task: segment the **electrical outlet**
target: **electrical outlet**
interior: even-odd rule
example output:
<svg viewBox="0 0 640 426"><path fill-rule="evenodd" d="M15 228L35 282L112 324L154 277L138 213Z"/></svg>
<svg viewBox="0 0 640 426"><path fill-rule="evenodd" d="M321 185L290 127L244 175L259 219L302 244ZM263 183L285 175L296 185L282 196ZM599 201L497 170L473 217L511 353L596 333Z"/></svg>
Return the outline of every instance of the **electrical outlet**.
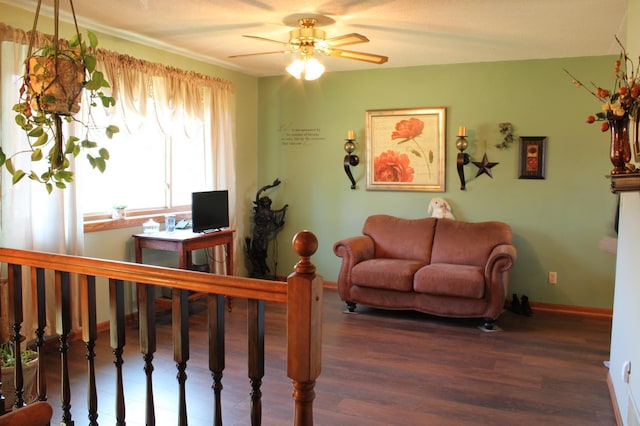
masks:
<svg viewBox="0 0 640 426"><path fill-rule="evenodd" d="M548 273L548 283L553 285L557 284L557 272L553 272L553 271Z"/></svg>

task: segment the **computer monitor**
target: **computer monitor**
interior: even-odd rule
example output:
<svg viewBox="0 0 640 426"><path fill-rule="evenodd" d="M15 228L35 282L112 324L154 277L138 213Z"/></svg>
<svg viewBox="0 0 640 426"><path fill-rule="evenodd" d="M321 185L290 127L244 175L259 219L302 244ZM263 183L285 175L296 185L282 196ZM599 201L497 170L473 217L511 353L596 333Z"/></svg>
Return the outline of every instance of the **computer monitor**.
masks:
<svg viewBox="0 0 640 426"><path fill-rule="evenodd" d="M214 190L214 191L192 192L192 226L193 232L212 232L229 226L228 194L228 190Z"/></svg>

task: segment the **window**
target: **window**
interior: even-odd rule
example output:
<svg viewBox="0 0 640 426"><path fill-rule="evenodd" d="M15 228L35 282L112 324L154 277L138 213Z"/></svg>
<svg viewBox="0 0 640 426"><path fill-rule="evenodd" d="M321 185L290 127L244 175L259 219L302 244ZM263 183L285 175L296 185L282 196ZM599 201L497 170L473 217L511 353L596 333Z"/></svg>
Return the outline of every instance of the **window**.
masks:
<svg viewBox="0 0 640 426"><path fill-rule="evenodd" d="M149 97L146 108L146 118L129 113L129 120L122 120L123 114L107 114L100 108L92 108L93 119L96 124L96 134L92 136L101 146L107 148L110 155L105 172L101 173L96 169L92 169L88 162L82 159L76 163L81 169L82 178L81 203L85 216L110 215L112 206L117 204L126 205L129 212L156 211L190 205L192 192L202 189L205 181L205 161L203 125L191 119L187 128L183 119L162 127L157 123L153 99ZM116 124L121 129L112 139L108 139L101 130L108 124ZM164 135L168 131L171 135Z"/></svg>

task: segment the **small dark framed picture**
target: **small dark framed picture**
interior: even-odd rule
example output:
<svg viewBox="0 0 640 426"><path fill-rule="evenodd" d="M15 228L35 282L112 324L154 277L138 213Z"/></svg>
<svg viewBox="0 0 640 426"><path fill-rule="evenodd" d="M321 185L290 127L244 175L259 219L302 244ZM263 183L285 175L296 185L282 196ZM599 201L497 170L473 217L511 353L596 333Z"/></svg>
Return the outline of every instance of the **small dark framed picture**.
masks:
<svg viewBox="0 0 640 426"><path fill-rule="evenodd" d="M546 151L547 137L520 137L519 166L519 179L545 179Z"/></svg>

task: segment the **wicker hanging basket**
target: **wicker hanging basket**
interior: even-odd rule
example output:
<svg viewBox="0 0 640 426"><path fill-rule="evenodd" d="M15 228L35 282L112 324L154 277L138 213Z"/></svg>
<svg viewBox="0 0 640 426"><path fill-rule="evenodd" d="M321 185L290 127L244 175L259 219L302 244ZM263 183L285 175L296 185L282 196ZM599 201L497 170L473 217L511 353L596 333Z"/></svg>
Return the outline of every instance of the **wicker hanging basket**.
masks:
<svg viewBox="0 0 640 426"><path fill-rule="evenodd" d="M56 113L67 116L79 112L82 92L84 84L85 68L82 63L64 56L51 57L33 56L28 58L27 72L26 76L32 109L49 113Z"/></svg>

